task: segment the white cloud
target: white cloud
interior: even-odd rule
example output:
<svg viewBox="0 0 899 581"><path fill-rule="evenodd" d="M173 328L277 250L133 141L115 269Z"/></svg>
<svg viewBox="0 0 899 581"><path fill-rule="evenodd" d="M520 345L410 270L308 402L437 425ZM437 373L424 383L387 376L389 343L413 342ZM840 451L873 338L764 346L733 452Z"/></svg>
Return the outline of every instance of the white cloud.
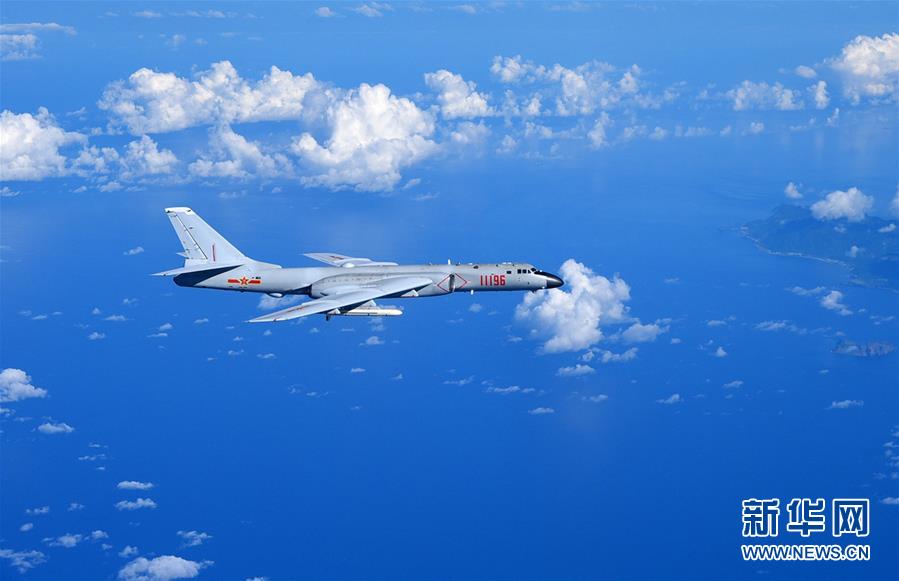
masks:
<svg viewBox="0 0 899 581"><path fill-rule="evenodd" d="M843 48L840 56L829 61L830 66L842 76L844 94L858 104L862 97L896 99L899 82L899 33L892 32L878 37L859 35Z"/></svg>
<svg viewBox="0 0 899 581"><path fill-rule="evenodd" d="M843 400L841 401L833 401L827 409L848 409L854 407L861 407L864 405L864 401L860 400Z"/></svg>
<svg viewBox="0 0 899 581"><path fill-rule="evenodd" d="M0 61L16 61L36 59L40 57L39 49L39 40L37 35L30 33L24 34L0 34Z"/></svg>
<svg viewBox="0 0 899 581"><path fill-rule="evenodd" d="M843 293L839 291L834 290L821 298L820 301L821 306L826 309L834 311L843 316L847 316L852 314L852 311L841 302L843 299Z"/></svg>
<svg viewBox="0 0 899 581"><path fill-rule="evenodd" d="M14 551L10 549L0 549L0 559L4 559L8 560L11 566L16 569L19 573L23 574L35 567L45 562L46 558L42 552L36 550L24 551Z"/></svg>
<svg viewBox="0 0 899 581"><path fill-rule="evenodd" d="M359 367L358 367L354 367L350 369L350 373L353 374L358 374L365 373L367 369Z"/></svg>
<svg viewBox="0 0 899 581"><path fill-rule="evenodd" d="M450 140L454 145L461 146L481 145L486 141L490 134L490 129L482 121L476 124L470 121L466 121L458 124L454 130L450 134Z"/></svg>
<svg viewBox="0 0 899 581"><path fill-rule="evenodd" d="M597 395L589 396L585 396L582 398L584 401L588 401L592 403L601 403L608 400L610 396L603 394L599 394Z"/></svg>
<svg viewBox="0 0 899 581"><path fill-rule="evenodd" d="M597 118L592 128L587 134L590 144L593 149L598 149L609 144L606 132L606 128L611 124L610 116L604 110Z"/></svg>
<svg viewBox="0 0 899 581"><path fill-rule="evenodd" d="M622 353L617 353L607 350L601 350L599 351L601 363L618 362L626 362L634 360L637 356L638 348L634 347L628 349ZM593 351L587 353L592 353Z"/></svg>
<svg viewBox="0 0 899 581"><path fill-rule="evenodd" d="M799 96L798 91L786 88L779 82L772 85L762 82L757 83L744 80L739 86L726 92L726 96L733 101L733 109L737 111L756 109L763 110L767 109L788 110L802 109L804 105Z"/></svg>
<svg viewBox="0 0 899 581"><path fill-rule="evenodd" d="M118 580L123 581L171 581L177 579L187 579L196 577L204 567L211 565L210 561L197 562L170 555L163 555L149 560L143 557L139 557L125 565L118 573Z"/></svg>
<svg viewBox="0 0 899 581"><path fill-rule="evenodd" d="M753 135L757 135L763 132L765 128L764 122L755 121L751 122L748 131L749 134Z"/></svg>
<svg viewBox="0 0 899 581"><path fill-rule="evenodd" d="M143 247L142 246L138 246L130 249L122 253L126 256L132 256L140 254L144 252L145 251Z"/></svg>
<svg viewBox="0 0 899 581"><path fill-rule="evenodd" d="M563 367L557 370L557 375L561 377L576 377L595 373L595 369L594 369L588 365L580 364L576 364L575 366Z"/></svg>
<svg viewBox="0 0 899 581"><path fill-rule="evenodd" d="M32 385L32 379L25 371L14 368L4 368L0 374L0 403L13 402L31 398L41 398L46 397L47 393L45 389Z"/></svg>
<svg viewBox="0 0 899 581"><path fill-rule="evenodd" d="M117 510L123 511L125 510L132 511L145 508L154 509L158 506L152 499L146 498L138 498L134 501L129 501L125 500L117 502L115 506Z"/></svg>
<svg viewBox="0 0 899 581"><path fill-rule="evenodd" d="M683 399L678 393L675 393L670 396L666 398L656 400L656 403L667 405L672 405L684 402Z"/></svg>
<svg viewBox="0 0 899 581"><path fill-rule="evenodd" d="M482 311L483 307L480 303L473 303L469 306L468 311L474 313L478 313Z"/></svg>
<svg viewBox="0 0 899 581"><path fill-rule="evenodd" d="M799 76L806 79L812 79L817 77L817 73L815 69L811 67L804 65L799 65L794 69L794 73Z"/></svg>
<svg viewBox="0 0 899 581"><path fill-rule="evenodd" d="M886 497L881 500L882 505L883 504L888 505L899 505L899 497Z"/></svg>
<svg viewBox="0 0 899 581"><path fill-rule="evenodd" d="M102 530L95 530L91 532L90 537L91 540L99 540L109 538L109 534Z"/></svg>
<svg viewBox="0 0 899 581"><path fill-rule="evenodd" d="M668 331L668 327L653 323L644 325L637 321L625 330L621 335L622 339L628 343L653 342L659 335Z"/></svg>
<svg viewBox="0 0 899 581"><path fill-rule="evenodd" d="M69 35L74 35L78 33L75 28L71 26L61 25L55 22L31 22L27 23L8 23L0 24L0 33L13 33L36 32L63 32Z"/></svg>
<svg viewBox="0 0 899 581"><path fill-rule="evenodd" d="M630 299L630 289L626 282L616 276L612 280L597 274L584 265L570 258L561 266L560 273L569 290L553 289L527 294L517 308L515 316L519 321L532 325L534 335L548 337L543 346L545 352L575 351L585 349L598 342L602 337L601 324L620 322L626 318L627 308L624 303Z"/></svg>
<svg viewBox="0 0 899 581"><path fill-rule="evenodd" d="M28 532L32 530L34 526L33 523L27 522L29 523L24 523L19 527L20 532Z"/></svg>
<svg viewBox="0 0 899 581"><path fill-rule="evenodd" d="M31 508L25 510L25 513L32 516L37 515L44 515L49 514L50 510L50 506L43 506L39 507Z"/></svg>
<svg viewBox="0 0 899 581"><path fill-rule="evenodd" d="M100 332L96 331L92 331L87 337L88 340L93 341L102 340L106 338L106 337L105 333Z"/></svg>
<svg viewBox="0 0 899 581"><path fill-rule="evenodd" d="M45 422L36 428L42 433L49 435L65 433L71 433L75 431L73 427L64 422L57 423Z"/></svg>
<svg viewBox="0 0 899 581"><path fill-rule="evenodd" d="M74 534L68 533L55 538L48 538L43 540L51 546L57 546L67 548L73 548L84 539L81 534Z"/></svg>
<svg viewBox="0 0 899 581"><path fill-rule="evenodd" d="M330 8L326 6L323 6L316 9L314 13L317 17L324 18L330 18L337 17L340 15L334 11Z"/></svg>
<svg viewBox="0 0 899 581"><path fill-rule="evenodd" d="M446 385L464 386L470 384L474 379L473 375L468 377L456 380L446 380L442 383Z"/></svg>
<svg viewBox="0 0 899 581"><path fill-rule="evenodd" d="M280 308L284 308L297 303L303 298L299 295L287 295L280 298L264 295L261 296L257 305L257 308L261 310L272 310Z"/></svg>
<svg viewBox="0 0 899 581"><path fill-rule="evenodd" d="M318 174L302 179L308 185L322 185L333 188L352 186L358 190L378 191L392 189L401 179L400 170L425 158L436 151L437 145L430 139L435 127L432 115L420 109L409 99L393 96L387 86L362 84L357 90L350 91L342 98L330 104L326 116L331 132L327 141L322 145L310 133L305 133L293 142L292 151L310 166Z"/></svg>
<svg viewBox="0 0 899 581"><path fill-rule="evenodd" d="M744 381L740 380L734 380L727 383L723 384L723 387L727 389L731 389L740 388L744 383Z"/></svg>
<svg viewBox="0 0 899 581"><path fill-rule="evenodd" d="M159 150L156 142L147 135L142 135L140 139L130 142L127 146L124 155L121 159L121 178L128 179L139 176L167 174L173 173L178 162L176 156L168 149Z"/></svg>
<svg viewBox="0 0 899 581"><path fill-rule="evenodd" d="M129 481L120 481L117 485L117 489L130 490L148 490L153 488L154 484L151 482L147 482L135 481L131 480Z"/></svg>
<svg viewBox="0 0 899 581"><path fill-rule="evenodd" d="M718 358L723 358L727 356L728 354L726 350L722 347L720 346L719 345L713 355Z"/></svg>
<svg viewBox="0 0 899 581"><path fill-rule="evenodd" d="M827 91L827 83L821 79L816 84L809 87L809 91L811 94L816 107L818 110L827 108L830 102L830 98Z"/></svg>
<svg viewBox="0 0 899 581"><path fill-rule="evenodd" d="M211 159L204 157L190 164L188 169L191 174L202 177L244 178L251 177L273 177L290 172L290 163L284 154L269 155L263 152L258 143L250 141L233 131L229 124L222 124L209 129L209 141L211 149Z"/></svg>
<svg viewBox="0 0 899 581"><path fill-rule="evenodd" d="M201 545L206 541L214 537L206 533L193 530L189 531L182 531L177 531L177 535L182 538L185 547L192 547Z"/></svg>
<svg viewBox="0 0 899 581"><path fill-rule="evenodd" d="M801 199L802 195L797 185L793 182L789 182L785 188L784 193L787 198L794 199Z"/></svg>
<svg viewBox="0 0 899 581"><path fill-rule="evenodd" d="M64 32L70 35L77 34L72 26L65 26L52 22L45 23L39 22L31 22L29 23L12 23L0 24L0 61L14 61L35 59L41 56L39 52L40 44L39 33L50 32Z"/></svg>
<svg viewBox="0 0 899 581"><path fill-rule="evenodd" d="M263 78L254 83L242 78L230 62L225 60L213 64L211 68L198 74L194 81L176 75L142 68L132 74L127 80L117 81L107 86L98 104L99 108L110 112L113 127L124 127L135 135L173 131L195 126L222 123L300 119L308 102L306 98L320 93L323 89L311 74L296 75L273 66Z"/></svg>
<svg viewBox="0 0 899 581"><path fill-rule="evenodd" d="M393 7L385 3L374 2L371 2L349 9L361 15L372 18L382 17L384 11L393 11Z"/></svg>
<svg viewBox="0 0 899 581"><path fill-rule="evenodd" d="M546 415L555 413L554 408L548 407L544 407L540 406L542 407L537 407L530 410L527 412L531 415Z"/></svg>
<svg viewBox="0 0 899 581"><path fill-rule="evenodd" d="M864 195L862 191L853 186L846 191L834 191L828 194L825 198L811 205L811 213L819 220L831 220L844 218L852 222L858 222L863 220L868 212L872 207L874 202L873 197Z"/></svg>
<svg viewBox="0 0 899 581"><path fill-rule="evenodd" d="M58 126L46 108L40 107L36 115L28 113L16 114L6 109L0 115L0 180L40 180L47 177L63 176L67 173L65 156L60 153L60 148L73 144L86 142L86 137L78 133L65 131Z"/></svg>
<svg viewBox="0 0 899 581"><path fill-rule="evenodd" d="M542 99L555 100L555 114L562 116L589 115L600 109L609 109L625 101L631 102L638 107L657 107L663 99L640 93L642 71L637 65L633 65L616 78L619 69L607 63L596 61L586 62L572 69L558 64L548 67L523 60L519 54L513 57L495 56L490 70L502 83L541 83L543 87Z"/></svg>
<svg viewBox="0 0 899 581"><path fill-rule="evenodd" d="M117 554L123 558L128 558L137 555L139 552L137 547L129 545L127 545Z"/></svg>
<svg viewBox="0 0 899 581"><path fill-rule="evenodd" d="M483 117L493 115L494 111L489 105L487 96L476 91L476 83L466 80L460 75L444 69L431 73L425 73L424 78L425 82L430 89L438 93L438 101L442 115L447 119Z"/></svg>
<svg viewBox="0 0 899 581"><path fill-rule="evenodd" d="M375 346L384 345L385 343L380 337L376 336L370 336L360 345L367 346Z"/></svg>

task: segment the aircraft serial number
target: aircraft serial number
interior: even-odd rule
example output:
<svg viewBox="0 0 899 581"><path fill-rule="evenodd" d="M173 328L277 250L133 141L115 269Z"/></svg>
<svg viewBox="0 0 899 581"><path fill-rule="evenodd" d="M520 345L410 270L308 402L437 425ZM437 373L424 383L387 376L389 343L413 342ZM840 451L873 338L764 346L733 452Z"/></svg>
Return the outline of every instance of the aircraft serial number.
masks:
<svg viewBox="0 0 899 581"><path fill-rule="evenodd" d="M506 286L506 275L501 275L495 274L493 275L480 275L480 286Z"/></svg>

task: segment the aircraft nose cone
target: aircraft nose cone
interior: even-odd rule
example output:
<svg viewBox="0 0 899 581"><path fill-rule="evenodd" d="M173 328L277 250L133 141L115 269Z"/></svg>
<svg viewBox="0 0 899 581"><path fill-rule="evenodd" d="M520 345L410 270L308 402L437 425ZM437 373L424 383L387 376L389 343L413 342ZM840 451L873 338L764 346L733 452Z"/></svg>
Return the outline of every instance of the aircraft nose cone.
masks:
<svg viewBox="0 0 899 581"><path fill-rule="evenodd" d="M563 286L564 282L562 279L557 276L550 274L546 274L546 288L549 289L557 288Z"/></svg>

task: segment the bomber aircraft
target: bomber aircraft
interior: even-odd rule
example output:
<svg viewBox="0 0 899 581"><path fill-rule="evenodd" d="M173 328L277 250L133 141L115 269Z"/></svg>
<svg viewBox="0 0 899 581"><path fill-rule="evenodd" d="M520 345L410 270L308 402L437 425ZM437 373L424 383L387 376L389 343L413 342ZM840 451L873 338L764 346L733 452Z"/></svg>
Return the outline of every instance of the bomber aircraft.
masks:
<svg viewBox="0 0 899 581"><path fill-rule="evenodd" d="M321 267L287 268L249 258L231 244L189 207L172 207L165 210L183 246L184 267L154 274L158 276L172 277L178 286L262 293L278 298L288 295L307 295L313 300L249 320L253 323L284 321L315 314L324 314L329 321L332 316L400 316L404 311L392 306L382 306L375 303L376 299L439 296L455 292L508 291L533 291L560 287L564 283L558 276L542 271L527 263L489 263L400 265L394 262L376 261L333 253L307 253L306 257L327 264Z"/></svg>

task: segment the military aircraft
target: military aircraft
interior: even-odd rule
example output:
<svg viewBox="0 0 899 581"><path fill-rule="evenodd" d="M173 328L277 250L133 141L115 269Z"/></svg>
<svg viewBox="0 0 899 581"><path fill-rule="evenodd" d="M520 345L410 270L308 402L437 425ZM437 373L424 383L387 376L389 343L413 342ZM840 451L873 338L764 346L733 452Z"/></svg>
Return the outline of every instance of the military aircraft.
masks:
<svg viewBox="0 0 899 581"><path fill-rule="evenodd" d="M284 321L315 314L324 314L329 321L332 316L400 316L404 311L392 306L382 306L375 303L376 299L438 296L456 292L467 292L553 289L562 286L563 282L558 276L542 271L527 263L429 264L407 265L329 253L307 253L307 257L328 265L323 267L288 268L252 259L243 254L188 207L172 207L165 210L185 250L179 254L185 258L183 267L158 273L154 276L172 277L178 286L262 293L278 298L288 295L308 295L313 300L249 320L250 323Z"/></svg>

